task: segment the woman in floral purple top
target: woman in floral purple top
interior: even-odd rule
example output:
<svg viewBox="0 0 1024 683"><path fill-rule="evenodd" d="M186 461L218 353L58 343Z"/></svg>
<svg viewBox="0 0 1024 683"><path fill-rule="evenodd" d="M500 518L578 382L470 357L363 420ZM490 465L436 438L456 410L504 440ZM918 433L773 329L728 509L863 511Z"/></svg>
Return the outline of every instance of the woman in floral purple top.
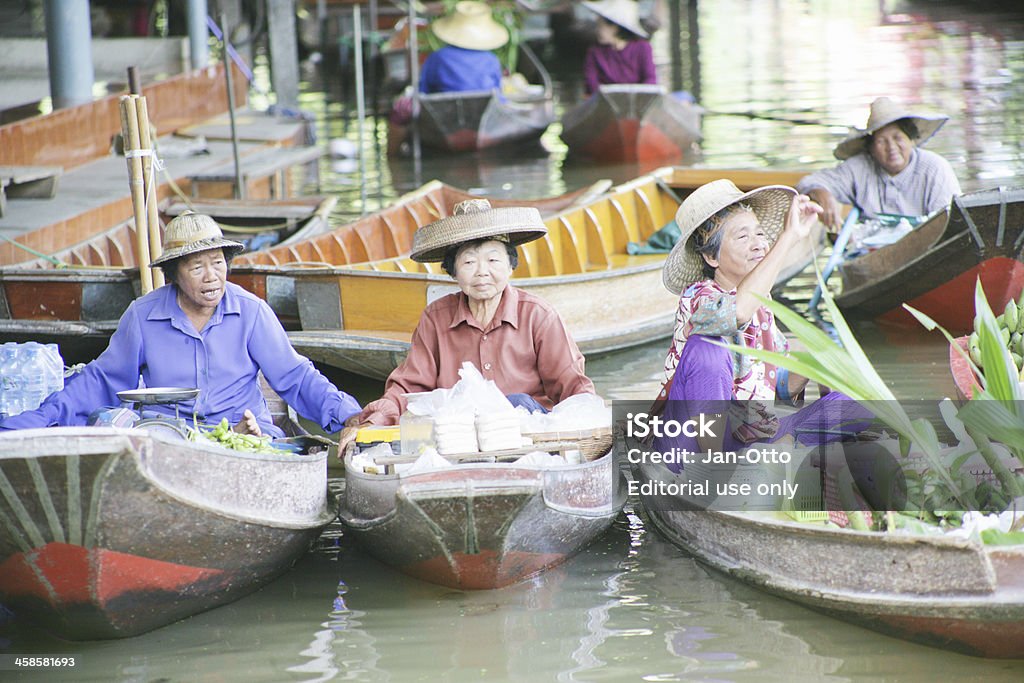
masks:
<svg viewBox="0 0 1024 683"><path fill-rule="evenodd" d="M665 413L693 408L684 402L742 402L745 413L741 420L733 420L724 447L752 441L774 441L801 428L835 430L838 417L866 418L867 414L851 401L834 404L845 397L834 392L815 404L779 422L765 405L779 399L786 401L803 390L807 380L749 356L732 353L716 342L727 342L752 348L785 353L789 348L772 315L757 297L767 298L791 250L803 247L822 210L820 206L786 186L768 186L743 194L730 180L719 180L700 187L683 202L675 216L682 236L666 261L663 272L663 284L680 298L673 340L665 361L665 382L658 398L669 401Z"/></svg>

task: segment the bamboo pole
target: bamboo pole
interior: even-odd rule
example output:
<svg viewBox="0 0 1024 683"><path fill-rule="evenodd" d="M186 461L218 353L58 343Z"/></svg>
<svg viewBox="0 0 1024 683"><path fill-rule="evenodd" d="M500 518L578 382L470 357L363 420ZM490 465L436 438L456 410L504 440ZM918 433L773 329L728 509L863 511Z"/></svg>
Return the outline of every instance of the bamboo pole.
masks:
<svg viewBox="0 0 1024 683"><path fill-rule="evenodd" d="M150 264L149 238L145 206L144 181L141 156L137 153L141 144L135 100L137 96L127 95L120 99L120 108L123 139L133 206L136 231L136 255L139 268L142 294L146 294L153 290L153 282Z"/></svg>
<svg viewBox="0 0 1024 683"><path fill-rule="evenodd" d="M157 177L155 165L156 159L150 128L147 103L146 97L140 94L136 100L136 108L142 148L151 152L143 161L144 194L147 212L147 233L151 260L155 260L162 255L162 247L158 213L157 182ZM152 269L151 274L154 289L161 287L165 284L163 271L159 269Z"/></svg>

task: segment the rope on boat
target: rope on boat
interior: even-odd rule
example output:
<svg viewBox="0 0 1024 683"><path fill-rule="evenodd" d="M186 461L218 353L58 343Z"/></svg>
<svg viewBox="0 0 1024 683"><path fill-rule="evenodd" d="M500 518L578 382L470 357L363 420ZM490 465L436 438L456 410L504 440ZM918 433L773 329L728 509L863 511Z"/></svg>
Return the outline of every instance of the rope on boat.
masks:
<svg viewBox="0 0 1024 683"><path fill-rule="evenodd" d="M67 268L68 264L61 261L53 256L40 252L28 246L14 240L4 235L0 234L0 239L2 239L16 247L28 252L37 257L44 259L58 268Z"/></svg>

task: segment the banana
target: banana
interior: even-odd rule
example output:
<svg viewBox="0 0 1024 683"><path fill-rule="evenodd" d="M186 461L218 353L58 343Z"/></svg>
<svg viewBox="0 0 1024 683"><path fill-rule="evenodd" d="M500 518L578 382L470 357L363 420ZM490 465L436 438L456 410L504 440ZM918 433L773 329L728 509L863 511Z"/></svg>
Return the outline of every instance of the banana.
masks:
<svg viewBox="0 0 1024 683"><path fill-rule="evenodd" d="M1007 302L1004 312L1004 319L1006 327L1012 332L1015 331L1018 323L1018 311L1016 302L1012 301Z"/></svg>

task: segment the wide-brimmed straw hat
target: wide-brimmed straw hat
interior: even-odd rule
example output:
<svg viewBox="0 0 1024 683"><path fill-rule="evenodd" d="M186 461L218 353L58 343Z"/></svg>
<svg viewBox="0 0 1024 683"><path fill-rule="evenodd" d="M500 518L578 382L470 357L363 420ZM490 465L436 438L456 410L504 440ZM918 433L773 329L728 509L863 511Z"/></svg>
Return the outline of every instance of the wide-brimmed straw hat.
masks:
<svg viewBox="0 0 1024 683"><path fill-rule="evenodd" d="M506 28L493 19L491 8L485 3L475 0L463 0L455 5L453 13L436 20L432 26L432 30L437 37L446 43L457 47L474 50L493 50L501 47L509 41L509 33Z"/></svg>
<svg viewBox="0 0 1024 683"><path fill-rule="evenodd" d="M739 190L733 182L727 179L720 179L699 187L684 200L677 211L675 220L681 232L681 236L669 255L663 267L663 284L671 292L678 295L691 284L704 278L703 271L705 260L696 250L690 238L698 227L724 208L742 202L753 210L761 227L766 233L770 246L774 245L784 226L787 213L796 190L788 186L778 185L765 186L745 193Z"/></svg>
<svg viewBox="0 0 1024 683"><path fill-rule="evenodd" d="M514 246L532 241L547 234L547 229L538 210L532 207L510 207L492 208L487 199L472 199L458 203L454 208L452 215L417 229L414 237L411 258L419 262L441 262L450 247L471 241L485 239L498 239Z"/></svg>
<svg viewBox="0 0 1024 683"><path fill-rule="evenodd" d="M643 38L648 38L649 34L640 23L638 3L633 0L600 0L596 2L583 1L582 5L609 21Z"/></svg>
<svg viewBox="0 0 1024 683"><path fill-rule="evenodd" d="M834 150L834 155L837 159L845 160L865 150L868 136L888 125L902 119L910 119L915 125L919 134L917 144L922 145L936 133L950 117L946 116L911 112L887 97L881 97L872 102L866 127L862 129L851 127L846 139L839 143Z"/></svg>
<svg viewBox="0 0 1024 683"><path fill-rule="evenodd" d="M219 226L211 217L189 211L185 211L167 223L164 231L163 254L151 262L150 266L156 266L187 255L216 248L224 249L230 257L244 250L244 244L225 239Z"/></svg>

